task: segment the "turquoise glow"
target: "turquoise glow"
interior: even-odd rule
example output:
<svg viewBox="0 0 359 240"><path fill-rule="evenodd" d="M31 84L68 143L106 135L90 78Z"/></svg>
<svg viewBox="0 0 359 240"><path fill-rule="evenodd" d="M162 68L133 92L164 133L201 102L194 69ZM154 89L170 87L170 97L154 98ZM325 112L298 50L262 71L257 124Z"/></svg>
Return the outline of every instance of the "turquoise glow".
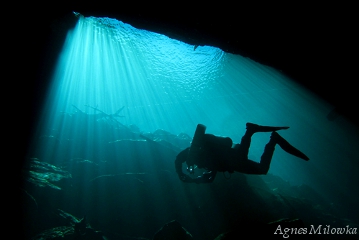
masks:
<svg viewBox="0 0 359 240"><path fill-rule="evenodd" d="M122 107L121 117L116 119L125 126L136 124L142 132L151 132L160 129L176 134L185 133L192 136L196 125L200 123L205 124L208 132L231 137L235 142L239 142L244 132L246 121L266 125L276 125L291 126L290 130L282 133L291 143L310 155L311 145L304 130L306 125L315 124L325 118L331 107L276 70L239 55L228 54L217 48L208 46L192 46L156 33L138 29L117 20L108 18L80 17L75 28L69 32L53 76L52 86L50 90L40 130L59 128L57 118L60 113L73 113L77 109L90 114L100 113L93 108L96 108L110 115ZM309 165L295 160L281 160L287 158L292 158L278 149L275 154L270 172L284 176L294 168L304 168ZM250 158L258 162L265 144L269 138L269 134L258 134L253 137L253 142L250 153ZM325 136L333 131L322 130ZM91 141L86 148L91 149ZM322 127L331 123L325 122Z"/></svg>
<svg viewBox="0 0 359 240"><path fill-rule="evenodd" d="M91 124L85 125L80 120L70 129L64 129L67 119L60 116L80 111L90 114L102 113L111 114L124 107L113 123L117 128L128 127L135 124L141 132L151 132L160 129L176 134L185 133L192 137L197 123L206 124L208 133L232 137L234 142L238 143L245 131L245 122L252 122L264 125L290 126L290 129L281 132L282 136L310 157L311 161L305 162L289 155L277 146L269 173L277 175L294 185L307 184L320 192L329 196L340 195L339 199L348 194L353 187L351 181L357 179L357 169L352 167L353 160L359 159L358 152L352 148L358 144L357 131L344 118L332 123L326 117L332 107L277 70L241 56L230 54L212 46L194 46L172 39L160 34L138 29L114 19L105 18L81 17L74 29L69 32L55 70L38 131L38 136L44 135L65 136L71 140L76 137L78 129L85 129L91 137L66 148L69 158L84 157L90 160L102 161L108 152L104 153L97 148L95 140L102 139L105 135ZM269 139L270 133L257 133L253 138L249 158L258 162L265 146ZM54 141L54 145L43 148L44 162L51 158L54 165L64 159L55 159L64 149ZM125 163L121 157L115 157L117 165L126 171L131 171L136 162ZM85 154L80 156L72 156L71 152L83 147ZM141 163L152 168L153 172L157 165L153 162ZM99 193L97 196L106 204L108 199ZM128 190L139 194L143 194L139 188ZM162 189L150 189L156 193L161 194ZM118 154L121 149L114 149L114 155ZM109 119L100 118L96 121L106 121ZM103 209L99 209L98 214L104 214ZM332 178L339 174L346 177ZM141 215L141 209L133 209ZM175 159L167 159L172 163ZM102 188L99 192L107 191ZM176 177L176 184L180 184ZM67 139L61 139L62 143Z"/></svg>
<svg viewBox="0 0 359 240"><path fill-rule="evenodd" d="M195 115L191 117L191 123L188 122L188 112L195 112L194 108L188 109L193 103L200 105L212 95L214 99L219 97L215 90L221 86L220 82L222 63L225 59L224 54L221 50L211 47L198 47L195 52L192 46L173 40L161 35L137 29L118 21L110 19L81 18L76 27L68 36L54 78L54 87L50 95L50 107L55 113L59 111L70 112L74 110L72 104L85 111L85 105L96 107L107 113L112 113L122 106L126 108L124 112L126 116L123 120L124 125L136 123L143 130L151 131L161 128L177 132L187 130L189 125L196 123L199 116ZM175 117L173 113L173 109L178 109Z"/></svg>

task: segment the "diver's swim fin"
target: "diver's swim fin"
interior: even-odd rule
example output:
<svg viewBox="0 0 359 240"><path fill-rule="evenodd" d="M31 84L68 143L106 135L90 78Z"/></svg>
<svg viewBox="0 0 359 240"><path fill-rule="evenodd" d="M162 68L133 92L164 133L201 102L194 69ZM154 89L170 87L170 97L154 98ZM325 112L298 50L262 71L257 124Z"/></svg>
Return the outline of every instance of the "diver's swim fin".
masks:
<svg viewBox="0 0 359 240"><path fill-rule="evenodd" d="M272 132L271 138L285 151L288 153L300 158L304 160L308 161L309 159L306 155L296 148L294 147L289 143L282 137L276 132Z"/></svg>
<svg viewBox="0 0 359 240"><path fill-rule="evenodd" d="M287 129L290 127L281 127L267 126L263 126L252 123L246 123L246 126L247 130L254 132L271 132L281 130Z"/></svg>

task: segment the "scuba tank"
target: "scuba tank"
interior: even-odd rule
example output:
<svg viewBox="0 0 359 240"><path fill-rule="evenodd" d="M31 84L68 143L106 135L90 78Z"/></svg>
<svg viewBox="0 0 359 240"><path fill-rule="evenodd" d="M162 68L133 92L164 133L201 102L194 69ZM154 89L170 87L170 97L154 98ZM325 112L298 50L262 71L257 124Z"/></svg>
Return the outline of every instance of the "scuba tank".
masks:
<svg viewBox="0 0 359 240"><path fill-rule="evenodd" d="M191 144L187 159L187 166L188 164L187 170L190 174L194 174L194 164L195 160L198 156L200 154L201 148L203 145L204 137L206 129L206 126L202 124L198 124L195 131Z"/></svg>

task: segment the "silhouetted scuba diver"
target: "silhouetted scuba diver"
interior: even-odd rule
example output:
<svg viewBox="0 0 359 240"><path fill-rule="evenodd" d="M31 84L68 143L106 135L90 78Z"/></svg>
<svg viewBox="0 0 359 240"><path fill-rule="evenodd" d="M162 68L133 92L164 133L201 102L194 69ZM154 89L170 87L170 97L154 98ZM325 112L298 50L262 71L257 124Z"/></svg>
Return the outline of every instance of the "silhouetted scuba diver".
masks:
<svg viewBox="0 0 359 240"><path fill-rule="evenodd" d="M183 182L198 183L209 183L213 181L217 172L239 172L247 174L267 174L276 145L277 144L285 151L295 156L308 161L309 159L306 155L291 145L275 131L287 129L290 127L282 127L262 126L251 123L246 123L246 131L239 144L235 144L232 149L232 139L228 137L221 137L205 133L206 125L198 124L192 141L191 146L180 152L177 156L175 162L176 171L179 177ZM259 163L248 159L248 154L252 135L257 132L272 132L270 140L266 145ZM194 178L182 172L182 163L187 162L187 170L190 174L194 173L195 166L206 170L201 177Z"/></svg>

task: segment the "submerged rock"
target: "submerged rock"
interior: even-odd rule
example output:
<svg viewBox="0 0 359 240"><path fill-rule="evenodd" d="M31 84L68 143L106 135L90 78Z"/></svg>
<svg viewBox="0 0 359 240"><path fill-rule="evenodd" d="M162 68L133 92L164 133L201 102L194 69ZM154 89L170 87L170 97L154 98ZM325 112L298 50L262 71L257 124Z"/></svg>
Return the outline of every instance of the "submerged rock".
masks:
<svg viewBox="0 0 359 240"><path fill-rule="evenodd" d="M27 166L23 170L23 174L26 181L40 187L50 187L54 189L61 190L61 185L60 181L64 179L68 179L73 178L69 172L65 171L58 167L48 163L40 161L36 158L32 158L29 162Z"/></svg>
<svg viewBox="0 0 359 240"><path fill-rule="evenodd" d="M74 227L70 226L59 226L61 227L57 227L44 231L41 233L32 238L32 240L37 240L54 239L52 240L59 239L63 240L72 239L70 240L76 239L97 240L106 240L107 238L103 236L101 232L88 227L85 232L82 233L75 231Z"/></svg>
<svg viewBox="0 0 359 240"><path fill-rule="evenodd" d="M193 238L191 234L184 228L182 227L180 223L175 220L172 221L164 225L155 235L153 239L154 240L165 240L169 239L174 240L193 240Z"/></svg>
<svg viewBox="0 0 359 240"><path fill-rule="evenodd" d="M60 226L56 227L43 231L31 239L34 240L57 239L67 240L66 239L79 239L100 240L106 240L107 238L103 235L101 231L96 231L86 222L86 218L79 219L71 214L59 209L58 210L58 216L64 219L67 226Z"/></svg>

